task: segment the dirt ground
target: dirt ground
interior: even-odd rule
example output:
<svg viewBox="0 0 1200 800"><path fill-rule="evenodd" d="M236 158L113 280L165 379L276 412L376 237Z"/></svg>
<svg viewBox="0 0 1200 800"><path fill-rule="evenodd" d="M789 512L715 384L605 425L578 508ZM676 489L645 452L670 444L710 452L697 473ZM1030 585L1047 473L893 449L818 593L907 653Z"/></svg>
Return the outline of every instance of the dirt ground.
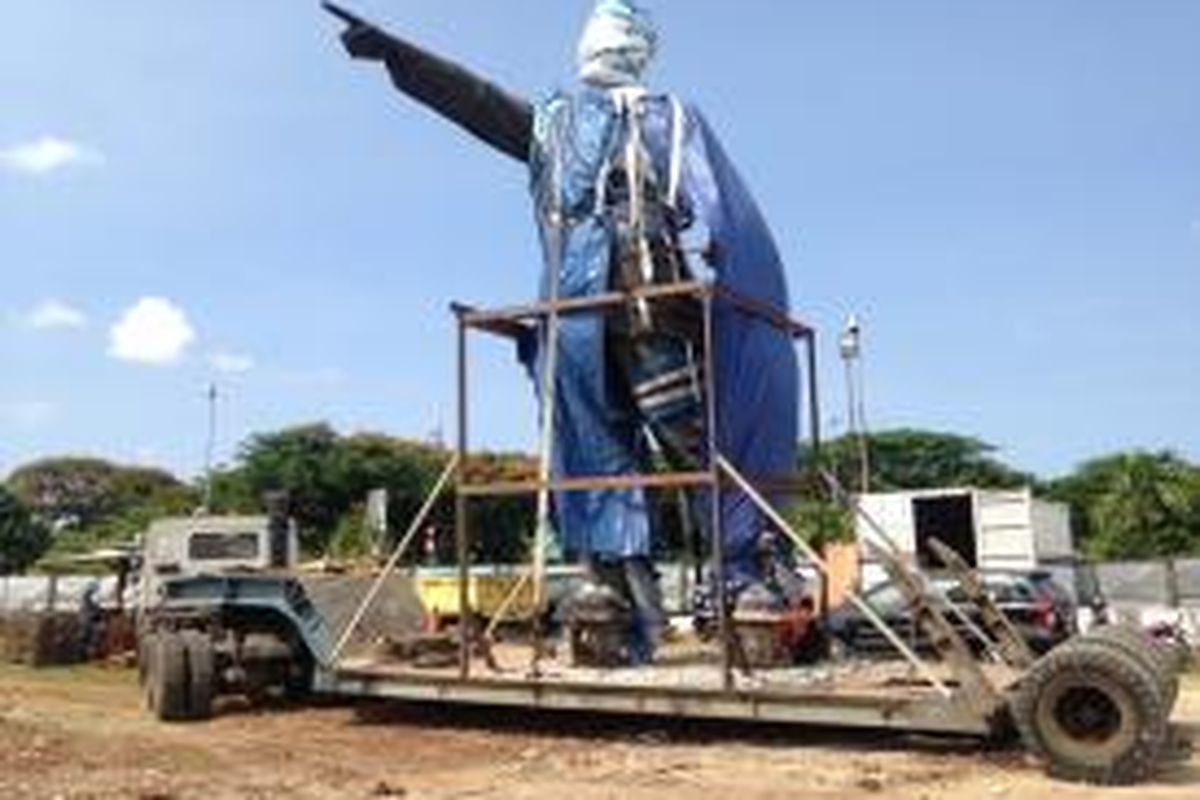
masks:
<svg viewBox="0 0 1200 800"><path fill-rule="evenodd" d="M451 713L435 709L380 704L258 711L230 708L210 723L163 727L143 712L133 672L92 668L37 672L0 665L0 798L135 798L145 800L200 798L481 798L579 800L662 798L765 800L769 798L923 798L1045 799L1126 798L1140 800L1200 798L1200 755L1168 767L1153 784L1129 789L1101 789L1052 783L1015 751L987 751L974 742L823 731L758 730L718 725L661 725L477 711ZM1200 735L1200 678L1189 678L1176 718Z"/></svg>

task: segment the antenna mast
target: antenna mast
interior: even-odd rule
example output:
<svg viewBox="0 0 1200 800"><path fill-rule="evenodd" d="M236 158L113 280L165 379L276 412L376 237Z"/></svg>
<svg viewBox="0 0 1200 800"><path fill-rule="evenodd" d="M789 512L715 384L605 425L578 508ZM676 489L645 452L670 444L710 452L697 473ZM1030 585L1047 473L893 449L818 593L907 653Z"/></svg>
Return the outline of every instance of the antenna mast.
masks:
<svg viewBox="0 0 1200 800"><path fill-rule="evenodd" d="M213 465L216 436L218 391L217 386L215 382L209 384L206 394L208 406L208 427L205 458L204 496L202 510L205 514L211 513L213 488Z"/></svg>

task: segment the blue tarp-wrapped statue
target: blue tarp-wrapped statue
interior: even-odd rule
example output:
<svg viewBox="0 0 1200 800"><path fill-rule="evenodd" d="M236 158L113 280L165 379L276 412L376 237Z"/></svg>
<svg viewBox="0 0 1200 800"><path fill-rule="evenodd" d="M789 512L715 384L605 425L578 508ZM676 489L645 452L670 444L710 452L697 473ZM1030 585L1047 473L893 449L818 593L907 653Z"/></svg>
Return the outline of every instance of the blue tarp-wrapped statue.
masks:
<svg viewBox="0 0 1200 800"><path fill-rule="evenodd" d="M643 81L657 49L657 33L648 14L629 0L601 0L588 21L579 48L580 88L530 104L453 64L335 9L350 25L342 39L353 57L384 62L397 88L460 125L496 149L528 165L545 262L541 291L543 298L582 297L710 276L720 285L784 311L790 305L783 268L768 228L748 191L701 114L673 96L648 92ZM682 470L708 466L702 314L697 300L676 298L668 302L640 303L614 314L559 316L555 370L552 464L556 478L642 474L656 455ZM798 390L795 352L788 334L717 302L714 327L717 440L719 450L747 475L776 478L793 473L796 455ZM554 499L555 523L565 553L588 564L597 580L619 592L633 606L632 658L650 659L664 619L651 560L653 535L646 497L640 488L562 493ZM760 582L762 518L743 495L726 491L721 509L726 572L735 588ZM521 346L522 359L535 377L542 375L548 352L545 327Z"/></svg>

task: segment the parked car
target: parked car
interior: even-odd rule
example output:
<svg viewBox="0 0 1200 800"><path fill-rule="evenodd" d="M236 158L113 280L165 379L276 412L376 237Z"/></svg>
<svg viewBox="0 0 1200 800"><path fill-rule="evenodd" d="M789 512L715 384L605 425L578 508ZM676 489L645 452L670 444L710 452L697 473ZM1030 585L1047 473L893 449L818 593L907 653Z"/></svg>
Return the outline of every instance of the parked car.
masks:
<svg viewBox="0 0 1200 800"><path fill-rule="evenodd" d="M1047 570L987 571L980 574L985 586L996 604L1008 617L1036 653L1044 653L1076 633L1076 607L1070 594L1056 582ZM856 606L846 603L830 612L824 621L835 650L852 655L868 656L894 653L894 648ZM866 592L864 598L887 622L891 627L920 652L929 652L931 648L924 634L916 624L908 604L897 586L886 582ZM978 626L980 621L979 609L968 600L956 581L950 578L934 577L931 581ZM978 652L983 650L983 644L956 613L948 612L947 617L970 646Z"/></svg>

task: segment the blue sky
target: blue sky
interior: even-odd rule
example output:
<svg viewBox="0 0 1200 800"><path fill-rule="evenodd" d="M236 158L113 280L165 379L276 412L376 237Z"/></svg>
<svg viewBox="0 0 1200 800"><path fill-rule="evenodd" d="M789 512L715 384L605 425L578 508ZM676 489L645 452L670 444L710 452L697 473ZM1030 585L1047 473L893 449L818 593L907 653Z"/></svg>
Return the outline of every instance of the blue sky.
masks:
<svg viewBox="0 0 1200 800"><path fill-rule="evenodd" d="M6 7L0 47L0 473L36 456L69 452L156 463L192 475L203 463L206 382L222 386L220 452L226 460L246 433L321 418L342 427L424 436L440 422L452 434L452 299L493 306L530 297L539 269L523 171L393 94L382 73L342 58L334 24L306 0L177 2L41 0ZM843 0L839 2L649 2L662 25L664 49L653 82L701 105L753 186L785 253L799 313L823 329L825 420L836 429L844 415L835 333L849 311L859 312L867 329L868 414L874 426L919 425L973 433L1000 446L1005 459L1047 475L1065 471L1082 459L1128 446L1169 447L1200 457L1200 49L1200 4L1189 0ZM531 96L571 83L573 47L589 1L347 0L366 14ZM504 346L476 346L474 437L489 446L532 448L535 416L527 388Z"/></svg>

